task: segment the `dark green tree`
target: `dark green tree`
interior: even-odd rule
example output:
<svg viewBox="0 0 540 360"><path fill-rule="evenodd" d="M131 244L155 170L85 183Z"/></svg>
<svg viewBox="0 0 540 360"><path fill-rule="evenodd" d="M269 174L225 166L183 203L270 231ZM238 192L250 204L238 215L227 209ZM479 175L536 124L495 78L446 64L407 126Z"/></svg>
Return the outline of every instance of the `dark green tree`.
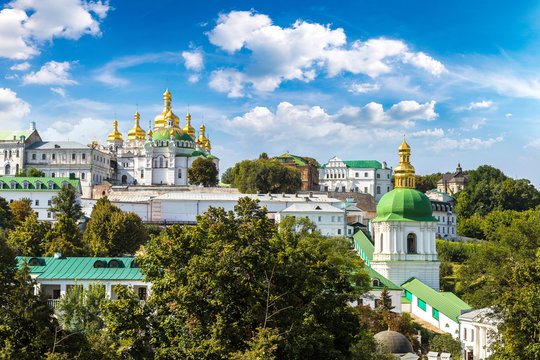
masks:
<svg viewBox="0 0 540 360"><path fill-rule="evenodd" d="M22 199L20 200L15 200L9 204L9 208L12 215L12 221L14 226L19 226L25 221L27 217L36 215L30 205L30 199Z"/></svg>
<svg viewBox="0 0 540 360"><path fill-rule="evenodd" d="M42 245L44 252L44 256L54 256L54 254L58 252L67 257L80 256L84 256L84 251L82 241L82 233L73 219L64 214L63 213L47 234Z"/></svg>
<svg viewBox="0 0 540 360"><path fill-rule="evenodd" d="M461 355L461 342L453 337L451 334L445 333L447 334L437 334L430 340L429 345L429 351L440 352L444 352L451 353L453 359L460 359Z"/></svg>
<svg viewBox="0 0 540 360"><path fill-rule="evenodd" d="M259 155L259 159L266 160L270 159L269 158L267 153L265 152L264 152Z"/></svg>
<svg viewBox="0 0 540 360"><path fill-rule="evenodd" d="M257 203L247 197L239 200L234 212L227 212L220 208L210 208L205 215L198 217L196 226L188 227L172 226L167 229L167 236L154 237L147 246L139 259L147 280L153 283L153 295L148 302L152 312L160 321L152 326L152 342L156 358L216 359L232 357L248 359L254 354L283 359L340 359L351 358L351 346L359 340L357 336L361 330L358 316L348 302L357 299L367 288L369 279L363 270L363 262L349 250L349 244L343 239L322 237L306 219L299 221L289 218L285 219L278 231Z"/></svg>
<svg viewBox="0 0 540 360"><path fill-rule="evenodd" d="M289 193L293 193L299 191L302 185L301 174L297 169L284 165L276 160L267 160L260 159L256 160L245 160L236 164L233 169L234 181L233 185L243 193L254 193L258 192L267 193L267 192L278 193L284 192Z"/></svg>
<svg viewBox="0 0 540 360"><path fill-rule="evenodd" d="M226 171L222 174L221 181L222 183L227 184L233 184L234 181L233 168L229 168L225 170Z"/></svg>
<svg viewBox="0 0 540 360"><path fill-rule="evenodd" d="M392 305L392 300L389 292L385 284L384 286L380 296L377 309L382 310L391 311L395 308Z"/></svg>
<svg viewBox="0 0 540 360"><path fill-rule="evenodd" d="M434 173L436 174L424 175L423 176L417 175L415 177L415 186L416 190L418 190L424 193L428 191L429 190L436 189L437 187L437 182L442 178L442 174L440 173Z"/></svg>
<svg viewBox="0 0 540 360"><path fill-rule="evenodd" d="M27 217L24 222L9 233L8 243L18 256L41 256L43 253L43 242L47 233L50 229L50 225L45 222L41 222L37 220L36 216L33 214Z"/></svg>
<svg viewBox="0 0 540 360"><path fill-rule="evenodd" d="M218 175L219 173L215 164L211 159L202 157L197 159L193 162L192 167L188 169L188 175L189 183L193 185L202 185L206 187L216 186L218 182Z"/></svg>
<svg viewBox="0 0 540 360"><path fill-rule="evenodd" d="M13 227L12 215L10 209L9 205L6 200L2 197L0 197L0 228L4 229L8 229Z"/></svg>
<svg viewBox="0 0 540 360"><path fill-rule="evenodd" d="M148 237L145 227L140 218L137 214L130 212L123 212L117 207L111 204L107 198L103 197L96 203L91 214L91 219L88 223L84 235L84 243L89 252L93 256L120 256L124 254L133 254L146 242Z"/></svg>
<svg viewBox="0 0 540 360"><path fill-rule="evenodd" d="M31 167L28 171L28 176L31 177L44 177L45 175L43 171L35 169L36 168Z"/></svg>
<svg viewBox="0 0 540 360"><path fill-rule="evenodd" d="M81 210L81 206L77 199L76 191L73 187L69 186L64 186L58 194L58 195L52 198L52 204L48 210L53 213L58 217L65 215L75 221L77 221L82 218L84 215Z"/></svg>

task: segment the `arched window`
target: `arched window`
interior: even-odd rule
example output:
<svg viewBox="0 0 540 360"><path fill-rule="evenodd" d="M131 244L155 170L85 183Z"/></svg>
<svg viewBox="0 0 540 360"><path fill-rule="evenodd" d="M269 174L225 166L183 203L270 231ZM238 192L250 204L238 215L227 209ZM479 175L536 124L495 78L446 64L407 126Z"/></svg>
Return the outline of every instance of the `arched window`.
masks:
<svg viewBox="0 0 540 360"><path fill-rule="evenodd" d="M126 184L127 182L127 175L122 175L121 182L122 180L122 184Z"/></svg>
<svg viewBox="0 0 540 360"><path fill-rule="evenodd" d="M380 285L380 283L379 279L375 278L373 280L372 278L372 283L373 287L379 287Z"/></svg>
<svg viewBox="0 0 540 360"><path fill-rule="evenodd" d="M417 242L416 235L413 233L409 233L407 236L407 253L417 253Z"/></svg>
<svg viewBox="0 0 540 360"><path fill-rule="evenodd" d="M169 161L165 160L165 168L169 167L168 166L168 162Z"/></svg>
<svg viewBox="0 0 540 360"><path fill-rule="evenodd" d="M5 167L5 175L9 175L10 173L10 166L8 163Z"/></svg>
<svg viewBox="0 0 540 360"><path fill-rule="evenodd" d="M179 179L182 178L182 170L180 169L178 169L178 177Z"/></svg>
<svg viewBox="0 0 540 360"><path fill-rule="evenodd" d="M163 168L164 166L164 161L163 157L160 157L159 160L159 168Z"/></svg>
<svg viewBox="0 0 540 360"><path fill-rule="evenodd" d="M16 164L16 167L15 174L18 174L19 172L19 164Z"/></svg>

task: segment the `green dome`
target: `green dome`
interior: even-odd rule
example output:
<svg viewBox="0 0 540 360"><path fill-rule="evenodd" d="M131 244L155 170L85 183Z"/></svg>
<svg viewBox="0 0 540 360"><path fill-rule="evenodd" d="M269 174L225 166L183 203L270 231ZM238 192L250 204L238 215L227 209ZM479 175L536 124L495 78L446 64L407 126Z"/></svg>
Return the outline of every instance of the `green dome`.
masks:
<svg viewBox="0 0 540 360"><path fill-rule="evenodd" d="M154 132L152 136L152 140L171 140L170 128L160 128ZM183 141L192 141L193 143L193 138L188 134L183 132L180 128L173 128L174 130L174 140Z"/></svg>
<svg viewBox="0 0 540 360"><path fill-rule="evenodd" d="M432 208L431 203L427 196L421 192L417 190L409 188L397 188L385 194L380 200L377 206L377 216L372 222L391 221L432 221L436 222L439 221L432 216Z"/></svg>
<svg viewBox="0 0 540 360"><path fill-rule="evenodd" d="M205 156L203 152L196 150L197 151L193 151L191 155L192 157L203 156L203 157Z"/></svg>
<svg viewBox="0 0 540 360"><path fill-rule="evenodd" d="M152 136L152 140L170 140L170 134L167 128L161 128L156 130L155 130Z"/></svg>

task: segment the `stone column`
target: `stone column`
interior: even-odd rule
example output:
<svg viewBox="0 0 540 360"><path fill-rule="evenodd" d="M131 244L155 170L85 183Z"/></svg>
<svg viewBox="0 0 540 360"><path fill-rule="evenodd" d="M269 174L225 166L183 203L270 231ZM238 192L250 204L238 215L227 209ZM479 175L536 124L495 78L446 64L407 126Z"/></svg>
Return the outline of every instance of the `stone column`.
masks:
<svg viewBox="0 0 540 360"><path fill-rule="evenodd" d="M60 286L60 298L62 298L66 293L66 285L65 283L61 283Z"/></svg>

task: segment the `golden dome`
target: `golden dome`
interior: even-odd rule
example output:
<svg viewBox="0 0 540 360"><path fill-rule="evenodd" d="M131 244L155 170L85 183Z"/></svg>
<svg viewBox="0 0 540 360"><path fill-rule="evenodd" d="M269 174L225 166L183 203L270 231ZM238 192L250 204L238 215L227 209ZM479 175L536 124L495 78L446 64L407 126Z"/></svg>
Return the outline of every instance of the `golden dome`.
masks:
<svg viewBox="0 0 540 360"><path fill-rule="evenodd" d="M123 141L122 135L118 130L118 121L116 120L114 120L113 125L113 130L109 135L107 140L110 141Z"/></svg>
<svg viewBox="0 0 540 360"><path fill-rule="evenodd" d="M147 135L149 139L152 138L153 133L151 129L149 129L147 133Z"/></svg>
<svg viewBox="0 0 540 360"><path fill-rule="evenodd" d="M186 126L182 129L185 133L189 134L192 138L195 138L196 133L195 129L191 126L191 115L188 113L187 112L186 119Z"/></svg>
<svg viewBox="0 0 540 360"><path fill-rule="evenodd" d="M144 140L145 138L145 133L143 129L139 126L140 115L137 111L134 115L135 123L134 127L128 132L128 140Z"/></svg>
<svg viewBox="0 0 540 360"><path fill-rule="evenodd" d="M172 98L171 94L168 89L167 89L165 93L163 95L164 104L164 108L162 112L156 116L154 120L155 126L157 128L162 127L166 127L167 125L167 117L166 117L168 112L171 111L172 117L174 120L174 126L179 127L179 119L171 110L171 98Z"/></svg>
<svg viewBox="0 0 540 360"><path fill-rule="evenodd" d="M197 140L196 141L202 148L209 149L211 148L210 141L206 138L205 133L205 127L203 123L200 128L200 134Z"/></svg>
<svg viewBox="0 0 540 360"><path fill-rule="evenodd" d="M403 143L399 147L399 152L400 162L398 166L394 169L395 187L398 188L415 188L415 171L414 167L410 163L410 156L411 148L406 142L404 137Z"/></svg>

